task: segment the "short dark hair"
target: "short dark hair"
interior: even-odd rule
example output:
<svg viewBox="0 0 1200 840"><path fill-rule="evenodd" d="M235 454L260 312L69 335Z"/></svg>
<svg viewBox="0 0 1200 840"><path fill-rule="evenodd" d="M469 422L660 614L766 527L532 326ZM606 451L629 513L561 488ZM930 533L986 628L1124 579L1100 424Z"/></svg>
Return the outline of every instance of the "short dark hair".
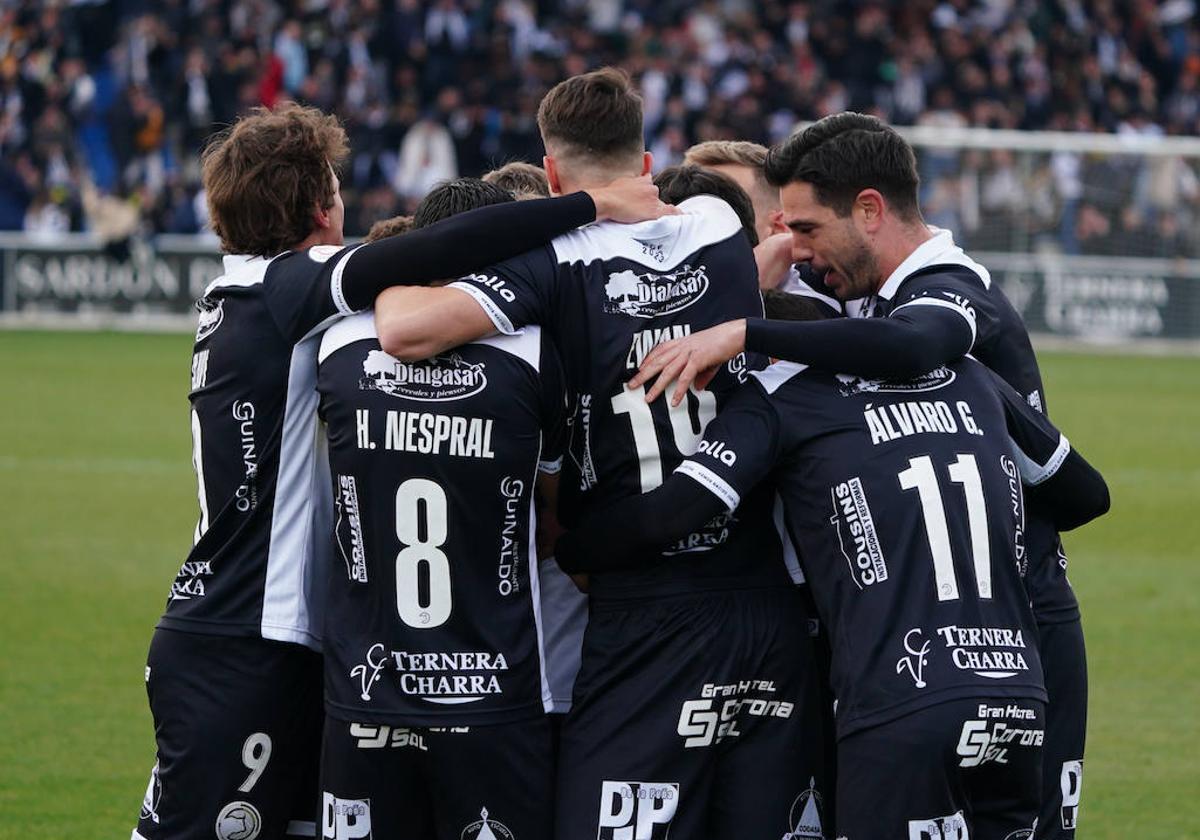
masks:
<svg viewBox="0 0 1200 840"><path fill-rule="evenodd" d="M532 164L520 161L512 161L483 175L482 180L500 187L512 193L517 198L527 195L550 197L549 183L547 176L543 169Z"/></svg>
<svg viewBox="0 0 1200 840"><path fill-rule="evenodd" d="M314 209L333 207L337 194L333 174L349 154L348 139L338 119L315 108L286 103L273 111L259 107L211 138L201 157L202 175L212 228L219 238L224 252L272 257L301 243L314 231Z"/></svg>
<svg viewBox="0 0 1200 840"><path fill-rule="evenodd" d="M797 181L811 184L820 203L833 209L838 216L848 216L857 196L865 189L877 189L900 216L913 220L920 218L917 196L919 181L913 149L894 129L875 117L852 112L842 112L819 120L770 150L765 165L767 180L778 188Z"/></svg>
<svg viewBox="0 0 1200 840"><path fill-rule="evenodd" d="M553 87L541 101L537 114L537 121L544 142L562 144L567 154L608 161L642 153L644 148L642 99L633 87L630 77L625 71L612 67L604 68L569 78Z"/></svg>
<svg viewBox="0 0 1200 840"><path fill-rule="evenodd" d="M661 200L666 203L676 205L688 198L704 194L712 195L727 202L735 211L753 247L758 241L753 204L749 196L737 183L727 176L713 170L689 164L664 168L654 179L654 183L659 189Z"/></svg>
<svg viewBox="0 0 1200 840"><path fill-rule="evenodd" d="M765 289L762 294L764 304L765 318L773 320L805 321L822 320L832 317L820 304L810 298L776 289Z"/></svg>
<svg viewBox="0 0 1200 840"><path fill-rule="evenodd" d="M514 196L508 191L500 187L477 178L460 178L438 184L419 203L413 215L413 229L423 228L462 212L480 207L514 201Z"/></svg>

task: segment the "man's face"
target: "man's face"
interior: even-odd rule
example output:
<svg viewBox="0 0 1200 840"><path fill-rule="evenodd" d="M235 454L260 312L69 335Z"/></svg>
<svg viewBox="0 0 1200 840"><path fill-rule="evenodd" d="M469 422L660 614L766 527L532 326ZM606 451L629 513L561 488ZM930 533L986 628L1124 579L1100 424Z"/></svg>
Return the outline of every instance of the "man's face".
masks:
<svg viewBox="0 0 1200 840"><path fill-rule="evenodd" d="M751 199L755 215L755 226L760 242L772 235L771 219L769 218L770 208L760 195L761 185L757 182L754 170L749 166L727 163L705 167L731 178L746 192Z"/></svg>
<svg viewBox="0 0 1200 840"><path fill-rule="evenodd" d="M818 275L823 275L826 285L842 301L865 297L876 292L881 280L876 258L867 239L857 226L854 212L839 218L832 208L818 202L813 185L803 182L793 182L781 189L781 197L784 222L793 234L793 261L808 262Z"/></svg>

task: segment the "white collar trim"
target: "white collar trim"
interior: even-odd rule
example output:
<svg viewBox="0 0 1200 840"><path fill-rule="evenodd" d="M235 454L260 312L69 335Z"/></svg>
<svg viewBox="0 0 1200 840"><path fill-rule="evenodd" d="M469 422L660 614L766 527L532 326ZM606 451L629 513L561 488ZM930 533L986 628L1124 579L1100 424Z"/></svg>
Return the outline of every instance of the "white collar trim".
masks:
<svg viewBox="0 0 1200 840"><path fill-rule="evenodd" d="M877 298L889 300L893 298L902 282L921 269L934 265L956 265L967 268L978 275L986 288L990 288L991 282L990 274L986 268L973 260L953 241L952 233L946 229L930 228L934 235L915 249L891 274L877 292Z"/></svg>

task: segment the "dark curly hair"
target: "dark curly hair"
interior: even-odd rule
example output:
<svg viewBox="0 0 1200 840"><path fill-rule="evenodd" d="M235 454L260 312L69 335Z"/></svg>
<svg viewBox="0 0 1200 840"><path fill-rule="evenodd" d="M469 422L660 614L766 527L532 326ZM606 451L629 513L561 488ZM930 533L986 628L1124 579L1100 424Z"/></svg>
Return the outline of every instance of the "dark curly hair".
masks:
<svg viewBox="0 0 1200 840"><path fill-rule="evenodd" d="M212 227L226 252L270 257L296 246L312 233L314 207L331 208L335 199L334 172L349 154L348 137L337 118L312 108L289 104L272 111L260 107L213 137L202 155L202 175Z"/></svg>

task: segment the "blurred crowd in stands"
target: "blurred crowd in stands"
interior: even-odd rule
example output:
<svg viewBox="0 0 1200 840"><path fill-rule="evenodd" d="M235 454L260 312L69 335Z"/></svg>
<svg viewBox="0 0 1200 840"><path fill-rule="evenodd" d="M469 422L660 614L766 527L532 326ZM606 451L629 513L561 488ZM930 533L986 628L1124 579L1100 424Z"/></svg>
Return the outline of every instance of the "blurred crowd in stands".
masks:
<svg viewBox="0 0 1200 840"><path fill-rule="evenodd" d="M93 229L110 235L198 232L206 225L197 158L207 136L251 107L295 99L341 115L354 150L343 176L349 236L362 235L379 218L406 211L435 183L460 175L477 175L506 160L541 161L535 111L543 92L566 76L607 64L620 64L638 79L645 99L647 144L659 168L678 162L689 144L709 139L745 139L772 144L801 122L849 108L874 113L898 125L969 126L1161 135L1200 135L1200 28L1194 0L706 0L46 0L1 0L0 5L0 229L40 232ZM1194 160L985 152L923 152L924 203L930 222L955 229L967 244L984 251L1051 247L1071 253L1194 256L1200 192Z"/></svg>

